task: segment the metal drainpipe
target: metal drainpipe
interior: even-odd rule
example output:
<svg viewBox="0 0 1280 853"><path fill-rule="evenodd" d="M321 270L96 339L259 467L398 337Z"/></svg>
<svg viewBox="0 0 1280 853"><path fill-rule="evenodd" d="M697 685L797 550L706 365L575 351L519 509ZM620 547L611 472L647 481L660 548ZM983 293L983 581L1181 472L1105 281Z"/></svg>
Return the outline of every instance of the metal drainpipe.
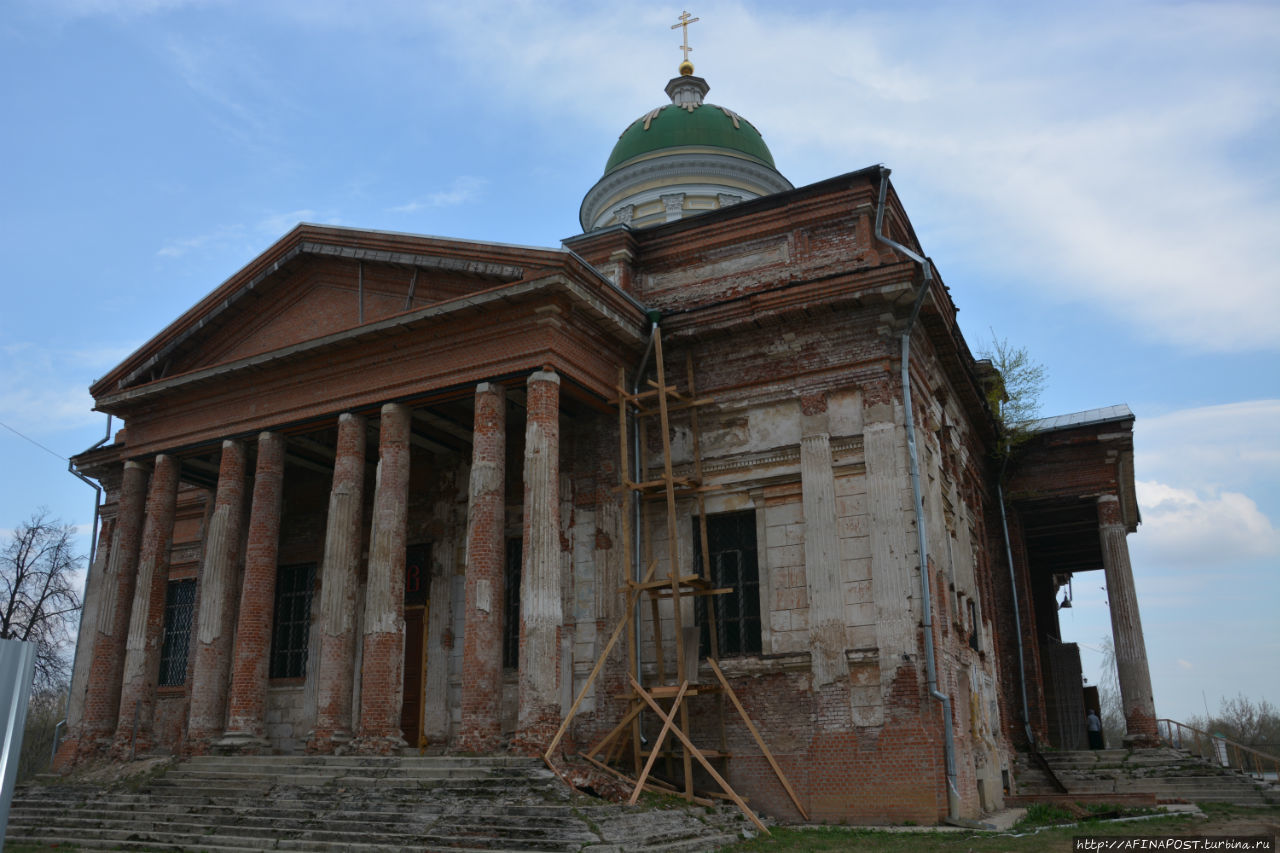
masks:
<svg viewBox="0 0 1280 853"><path fill-rule="evenodd" d="M956 779L955 750L950 697L939 690L932 628L933 622L927 552L927 536L921 491L909 368L911 334L924 300L933 282L932 265L928 259L883 235L882 230L889 169L881 166L881 179L876 217L875 238L920 264L924 278L901 338L901 372L909 464L913 493L921 578L927 685L930 695L941 703L944 721L944 749L947 784L948 821L959 821L959 797Z"/></svg>
<svg viewBox="0 0 1280 853"><path fill-rule="evenodd" d="M1023 643L1021 630L1020 611L1014 563L1010 543L1002 482L1009 457L1009 443L1006 438L1005 453L997 480L997 493L1001 519L1003 536L1008 561L1018 653L1022 706L1022 715L1025 734L1032 749L1036 749L1036 740L1029 720L1029 716Z"/></svg>
<svg viewBox="0 0 1280 853"><path fill-rule="evenodd" d="M68 460L68 472L95 490L93 523L91 530L90 553L86 574L85 589L87 593L91 573L96 559L96 552L100 515L102 490L99 484L86 477L75 469L74 462ZM59 731L68 721L72 694L69 688L63 718L55 727L51 756L51 764L59 746ZM112 414L108 414L104 437L84 452L88 452L103 446L111 437ZM73 680L80 649L79 637L77 637L71 673ZM81 625L83 624L84 613L82 608Z"/></svg>
<svg viewBox="0 0 1280 853"><path fill-rule="evenodd" d="M633 574L636 584L643 582L644 572L642 561L642 502L638 493L632 492L633 536ZM639 393L643 375L653 350L661 314L657 309L646 309L646 316L651 324L647 345L635 374L632 389L633 395ZM643 685L643 673L641 664L642 634L642 622L640 616L641 599L637 595L633 623L636 658L637 680ZM640 432L638 421L633 429L632 442L632 468L631 475L633 482L639 482L641 474L640 448ZM642 727L642 716L638 716L638 724Z"/></svg>

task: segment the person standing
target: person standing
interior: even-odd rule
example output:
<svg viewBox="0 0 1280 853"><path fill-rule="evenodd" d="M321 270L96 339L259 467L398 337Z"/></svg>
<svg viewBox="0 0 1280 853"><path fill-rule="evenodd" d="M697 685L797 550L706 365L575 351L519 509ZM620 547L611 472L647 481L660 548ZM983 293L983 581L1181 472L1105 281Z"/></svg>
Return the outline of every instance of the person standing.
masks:
<svg viewBox="0 0 1280 853"><path fill-rule="evenodd" d="M1099 750L1104 748L1101 720L1095 710L1089 708L1086 718L1089 748L1092 750Z"/></svg>

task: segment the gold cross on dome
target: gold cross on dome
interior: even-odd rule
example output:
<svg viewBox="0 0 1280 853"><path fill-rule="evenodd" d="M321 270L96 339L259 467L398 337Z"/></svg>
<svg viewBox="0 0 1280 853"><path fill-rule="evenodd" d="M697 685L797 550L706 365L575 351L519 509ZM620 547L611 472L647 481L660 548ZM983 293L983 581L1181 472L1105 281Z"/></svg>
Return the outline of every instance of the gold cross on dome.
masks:
<svg viewBox="0 0 1280 853"><path fill-rule="evenodd" d="M693 49L688 45L687 28L689 24L699 21L701 19L693 16L692 19L687 11L683 11L679 17L680 23L671 26L671 29L683 28L683 43L681 47L686 63L689 59L689 52Z"/></svg>

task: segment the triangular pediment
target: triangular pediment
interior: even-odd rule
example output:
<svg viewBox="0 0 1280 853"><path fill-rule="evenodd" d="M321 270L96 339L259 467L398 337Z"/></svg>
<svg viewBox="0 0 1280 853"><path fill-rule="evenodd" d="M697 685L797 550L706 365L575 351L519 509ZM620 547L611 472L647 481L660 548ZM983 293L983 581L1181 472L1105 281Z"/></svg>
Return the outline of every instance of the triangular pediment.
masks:
<svg viewBox="0 0 1280 853"><path fill-rule="evenodd" d="M515 283L563 264L565 256L558 251L310 225L300 225L92 386L94 397L158 380L298 345L404 313Z"/></svg>

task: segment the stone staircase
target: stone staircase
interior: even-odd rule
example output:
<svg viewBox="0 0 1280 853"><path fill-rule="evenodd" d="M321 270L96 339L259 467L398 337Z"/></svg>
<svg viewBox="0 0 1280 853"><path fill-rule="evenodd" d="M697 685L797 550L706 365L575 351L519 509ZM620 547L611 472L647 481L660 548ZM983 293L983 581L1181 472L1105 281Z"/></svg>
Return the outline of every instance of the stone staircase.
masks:
<svg viewBox="0 0 1280 853"><path fill-rule="evenodd" d="M1095 800L1109 795L1128 796L1144 794L1154 796L1157 801L1221 802L1242 805L1263 805L1280 802L1280 789L1274 784L1261 783L1242 773L1212 764L1183 751L1163 747L1133 750L1055 751L1042 753L1054 773L1069 791L1065 796L1082 795ZM1025 754L1019 754L1016 763L1016 797L1062 796Z"/></svg>
<svg viewBox="0 0 1280 853"><path fill-rule="evenodd" d="M626 807L574 793L538 760L508 757L415 757L297 756L205 756L176 764L150 775L103 786L60 780L19 786L12 804L6 838L9 844L25 843L76 849L179 850L215 853L274 850L356 853L485 851L489 853L686 853L714 850L742 839L747 822L736 809L709 809L664 803L662 808Z"/></svg>

